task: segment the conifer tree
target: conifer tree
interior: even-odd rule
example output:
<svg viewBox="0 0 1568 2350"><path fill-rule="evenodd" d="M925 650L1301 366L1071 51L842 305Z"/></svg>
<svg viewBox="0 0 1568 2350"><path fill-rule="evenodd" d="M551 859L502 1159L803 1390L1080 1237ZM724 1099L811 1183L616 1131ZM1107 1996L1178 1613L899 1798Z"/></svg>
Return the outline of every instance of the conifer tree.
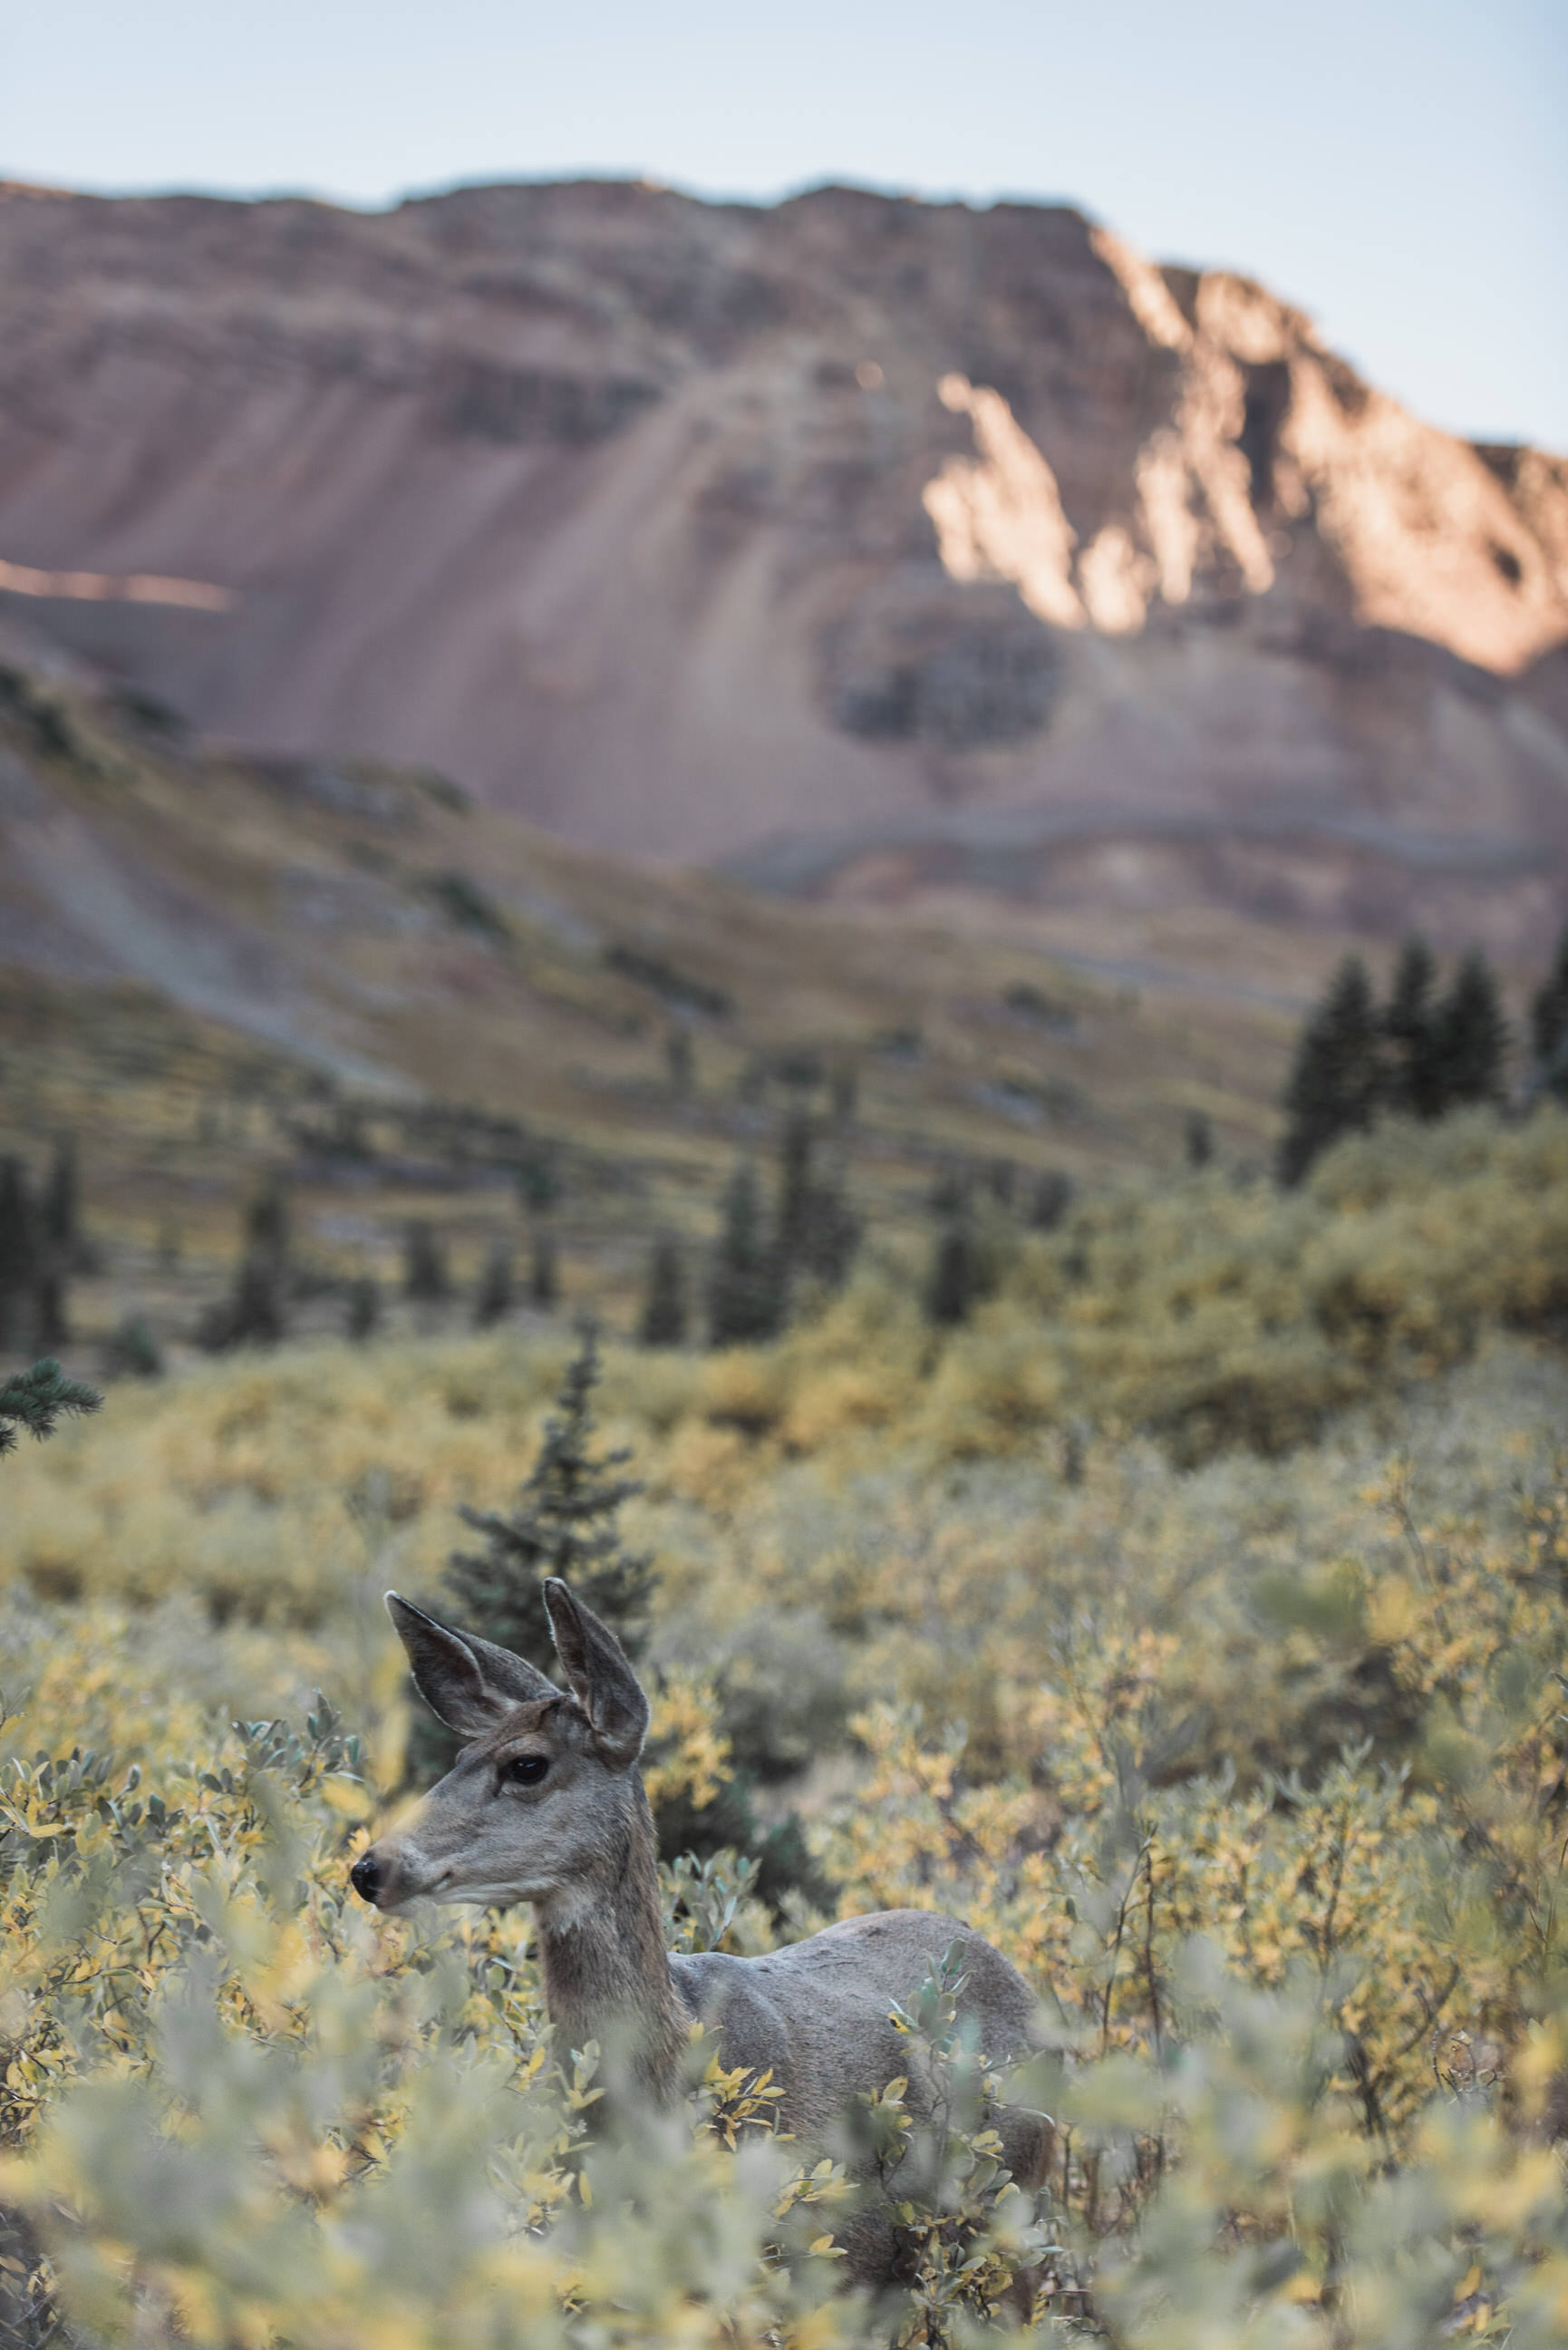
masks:
<svg viewBox="0 0 1568 2350"><path fill-rule="evenodd" d="M1437 1007L1433 1000L1437 976L1436 960L1425 938L1416 933L1405 941L1396 966L1382 1026L1387 1045L1386 1097L1390 1109L1428 1121L1440 1115L1443 1105Z"/></svg>
<svg viewBox="0 0 1568 2350"><path fill-rule="evenodd" d="M496 1239L487 1251L477 1284L474 1301L474 1321L476 1328L490 1328L512 1312L515 1295L513 1255L510 1244L504 1239Z"/></svg>
<svg viewBox="0 0 1568 2350"><path fill-rule="evenodd" d="M967 1320L982 1290L977 1238L967 1216L961 1213L946 1220L938 1230L925 1290L925 1304L928 1318L940 1327L953 1327Z"/></svg>
<svg viewBox="0 0 1568 2350"><path fill-rule="evenodd" d="M347 1293L345 1325L346 1336L354 1343L366 1343L375 1335L381 1320L382 1302L379 1284L372 1274L362 1274L351 1279Z"/></svg>
<svg viewBox="0 0 1568 2350"><path fill-rule="evenodd" d="M1064 1222L1071 1207L1075 1191L1072 1178L1061 1170L1047 1170L1038 1178L1029 1205L1027 1221L1033 1229L1041 1232L1054 1231Z"/></svg>
<svg viewBox="0 0 1568 2350"><path fill-rule="evenodd" d="M35 1290L38 1263L38 1243L35 1211L25 1167L16 1157L0 1158L0 1350L17 1350L32 1345L35 1316Z"/></svg>
<svg viewBox="0 0 1568 2350"><path fill-rule="evenodd" d="M1531 1010L1531 1039L1537 1077L1542 1087L1568 1105L1568 924L1564 926L1546 977L1532 1000Z"/></svg>
<svg viewBox="0 0 1568 2350"><path fill-rule="evenodd" d="M452 1554L442 1585L460 1623L544 1666L554 1652L541 1586L545 1576L561 1575L635 1653L653 1581L649 1558L623 1549L618 1514L643 1488L622 1473L631 1455L625 1449L595 1455L593 1393L602 1376L597 1327L586 1321L545 1430L538 1457L510 1513L483 1512L463 1505L459 1515L485 1540L483 1551Z"/></svg>
<svg viewBox="0 0 1568 2350"><path fill-rule="evenodd" d="M1280 1177L1287 1186L1300 1181L1319 1154L1345 1134L1370 1126L1381 1097L1380 1025L1366 966L1357 955L1344 960L1324 999L1304 1027L1284 1097L1289 1123L1280 1155Z"/></svg>
<svg viewBox="0 0 1568 2350"><path fill-rule="evenodd" d="M708 1306L710 1341L716 1347L759 1342L776 1335L782 1320L784 1301L779 1256L764 1233L755 1169L749 1159L740 1161L724 1196L722 1225L710 1278Z"/></svg>
<svg viewBox="0 0 1568 2350"><path fill-rule="evenodd" d="M47 1254L40 1266L35 1286L32 1343L53 1352L67 1344L68 1327L67 1319L65 1276L57 1259Z"/></svg>
<svg viewBox="0 0 1568 2350"><path fill-rule="evenodd" d="M1188 1112L1184 1125L1184 1150L1187 1166L1197 1172L1211 1163L1214 1154L1214 1139L1212 1123L1207 1113L1199 1109Z"/></svg>
<svg viewBox="0 0 1568 2350"><path fill-rule="evenodd" d="M780 1139L780 1186L775 1238L776 1269L782 1315L792 1275L801 1272L832 1287L843 1285L860 1239L859 1222L849 1206L841 1157L836 1151L832 1163L825 1171L818 1161L818 1133L807 1112L796 1108L786 1118Z"/></svg>
<svg viewBox="0 0 1568 2350"><path fill-rule="evenodd" d="M542 1585L547 1576L560 1575L615 1631L634 1658L639 1651L653 1579L650 1558L624 1549L618 1527L619 1511L643 1489L622 1473L631 1455L623 1449L595 1454L592 1396L601 1376L597 1329L587 1321L544 1430L539 1454L511 1510L498 1513L462 1506L459 1515L483 1538L483 1549L452 1554L436 1612L547 1669L555 1653ZM447 1767L456 1742L439 1722L421 1715L410 1748L410 1772L417 1779Z"/></svg>
<svg viewBox="0 0 1568 2350"><path fill-rule="evenodd" d="M287 1191L281 1180L274 1177L264 1183L247 1205L244 1222L244 1246L233 1293L205 1314L196 1330L197 1342L213 1352L246 1345L267 1346L277 1344L286 1334L287 1293L290 1274L291 1219Z"/></svg>
<svg viewBox="0 0 1568 2350"><path fill-rule="evenodd" d="M670 1029L666 1040L666 1058L670 1091L677 1100L687 1100L693 1093L695 1078L694 1051L690 1033L683 1025Z"/></svg>
<svg viewBox="0 0 1568 2350"><path fill-rule="evenodd" d="M93 1253L82 1225L78 1169L74 1142L67 1137L57 1145L43 1192L40 1206L40 1220L47 1245L63 1275L89 1273L93 1268Z"/></svg>
<svg viewBox="0 0 1568 2350"><path fill-rule="evenodd" d="M532 1243L529 1284L529 1299L532 1305L542 1312L553 1310L559 1300L559 1274L558 1253L554 1234L542 1224L535 1230Z"/></svg>
<svg viewBox="0 0 1568 2350"><path fill-rule="evenodd" d="M639 1326L640 1342L647 1347L673 1347L684 1343L688 1320L683 1264L678 1244L671 1235L663 1234L655 1240L649 1263L649 1285Z"/></svg>
<svg viewBox="0 0 1568 2350"><path fill-rule="evenodd" d="M804 1110L793 1109L785 1118L780 1138L779 1191L776 1233L777 1249L785 1267L799 1263L804 1253L813 1211L815 1135L811 1119Z"/></svg>
<svg viewBox="0 0 1568 2350"><path fill-rule="evenodd" d="M1443 1110L1465 1105L1501 1101L1505 1092L1510 1032L1495 976L1480 951L1472 949L1462 958L1450 986L1437 1010L1435 1055Z"/></svg>
<svg viewBox="0 0 1568 2350"><path fill-rule="evenodd" d="M433 1225L426 1219L413 1219L406 1227L404 1253L404 1292L411 1302L434 1305L446 1299L450 1286L444 1253Z"/></svg>
<svg viewBox="0 0 1568 2350"><path fill-rule="evenodd" d="M815 1188L803 1261L805 1270L831 1289L841 1287L846 1280L862 1237L862 1222L849 1201L842 1161L838 1159L819 1178Z"/></svg>
<svg viewBox="0 0 1568 2350"><path fill-rule="evenodd" d="M253 1197L245 1214L245 1242L247 1253L266 1263L282 1281L287 1270L292 1243L292 1218L287 1190L281 1179L274 1176L262 1183Z"/></svg>

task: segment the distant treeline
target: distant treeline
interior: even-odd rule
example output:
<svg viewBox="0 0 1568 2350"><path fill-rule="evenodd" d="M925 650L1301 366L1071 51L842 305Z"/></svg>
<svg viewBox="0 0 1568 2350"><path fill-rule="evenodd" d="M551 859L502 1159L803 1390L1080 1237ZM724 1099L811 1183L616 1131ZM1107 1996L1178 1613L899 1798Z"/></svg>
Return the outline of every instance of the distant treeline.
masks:
<svg viewBox="0 0 1568 2350"><path fill-rule="evenodd" d="M1387 998L1380 1005L1364 961L1355 954L1345 959L1302 1034L1285 1095L1287 1128L1278 1160L1281 1180L1289 1186L1299 1182L1318 1157L1343 1136L1367 1128L1386 1113L1430 1122L1457 1108L1506 1101L1513 1041L1495 975L1479 950L1464 954L1443 989L1437 959L1424 937L1409 938L1399 953ZM1551 1095L1568 1103L1568 931L1565 926L1549 971L1531 1001L1526 1097Z"/></svg>

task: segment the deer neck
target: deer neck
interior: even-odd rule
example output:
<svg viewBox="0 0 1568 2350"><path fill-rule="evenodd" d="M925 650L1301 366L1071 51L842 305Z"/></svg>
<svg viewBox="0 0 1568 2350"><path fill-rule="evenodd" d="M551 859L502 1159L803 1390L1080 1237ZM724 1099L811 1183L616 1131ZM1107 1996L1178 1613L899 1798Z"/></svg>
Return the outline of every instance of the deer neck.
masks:
<svg viewBox="0 0 1568 2350"><path fill-rule="evenodd" d="M652 1819L639 1778L623 1833L607 1847L601 1866L582 1884L536 1908L546 2006L552 2022L573 2045L593 2037L605 2051L612 2068L628 2065L642 2091L663 2100L676 2086L689 2022L674 1985L665 1948Z"/></svg>

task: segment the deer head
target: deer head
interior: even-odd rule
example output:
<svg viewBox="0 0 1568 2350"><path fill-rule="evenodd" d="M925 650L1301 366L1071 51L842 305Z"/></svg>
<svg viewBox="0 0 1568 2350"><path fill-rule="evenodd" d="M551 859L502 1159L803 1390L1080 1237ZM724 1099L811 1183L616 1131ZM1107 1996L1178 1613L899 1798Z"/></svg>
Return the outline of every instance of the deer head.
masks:
<svg viewBox="0 0 1568 2350"><path fill-rule="evenodd" d="M544 1586L555 1645L570 1689L565 1693L528 1662L493 1643L441 1624L392 1592L385 1601L409 1657L417 1688L441 1721L467 1741L453 1767L401 1825L362 1855L350 1874L357 1893L386 1911L421 1898L493 1905L529 1901L561 1925L602 1897L602 1887L621 1868L645 1801L636 1766L649 1723L649 1703L615 1635L556 1577Z"/></svg>

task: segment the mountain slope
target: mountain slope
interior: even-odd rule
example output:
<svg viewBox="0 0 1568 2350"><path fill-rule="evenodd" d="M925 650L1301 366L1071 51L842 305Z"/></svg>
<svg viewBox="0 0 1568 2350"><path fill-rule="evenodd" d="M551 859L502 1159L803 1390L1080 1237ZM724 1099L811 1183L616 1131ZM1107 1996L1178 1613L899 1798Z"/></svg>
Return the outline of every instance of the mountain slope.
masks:
<svg viewBox="0 0 1568 2350"><path fill-rule="evenodd" d="M770 887L891 895L956 883L1073 907L1209 904L1390 931L1411 920L1511 945L1551 931L1568 863L1568 468L1534 452L1475 450L1417 423L1325 351L1303 317L1237 277L1154 267L1067 209L928 205L830 189L770 209L709 205L638 185L473 189L367 216L301 202L105 201L11 189L0 206L0 594L215 733L254 750L431 762L489 799L592 847L733 865Z"/></svg>
<svg viewBox="0 0 1568 2350"><path fill-rule="evenodd" d="M1148 991L1062 967L1024 922L929 925L906 914L774 903L722 877L639 868L558 842L422 770L216 753L36 644L26 658L14 632L0 636L0 1147L31 1161L66 1133L79 1143L96 1233L130 1234L138 1296L145 1296L154 1240L172 1222L200 1295L229 1276L238 1205L264 1167L289 1170L300 1216L329 1259L366 1249L390 1272L406 1217L434 1216L470 1273L488 1234L514 1228L520 1180L561 1195L555 1220L577 1280L623 1301L655 1230L682 1231L706 1249L720 1192L739 1156L771 1156L786 1110L808 1109L876 1236L926 1225L932 1181L953 1167L991 1169L1022 1205L1044 1170L1086 1178L1180 1162L1187 1118L1202 1111L1228 1152L1260 1164L1272 1148L1277 1093L1303 995L1323 964L1282 968L1279 986Z"/></svg>

